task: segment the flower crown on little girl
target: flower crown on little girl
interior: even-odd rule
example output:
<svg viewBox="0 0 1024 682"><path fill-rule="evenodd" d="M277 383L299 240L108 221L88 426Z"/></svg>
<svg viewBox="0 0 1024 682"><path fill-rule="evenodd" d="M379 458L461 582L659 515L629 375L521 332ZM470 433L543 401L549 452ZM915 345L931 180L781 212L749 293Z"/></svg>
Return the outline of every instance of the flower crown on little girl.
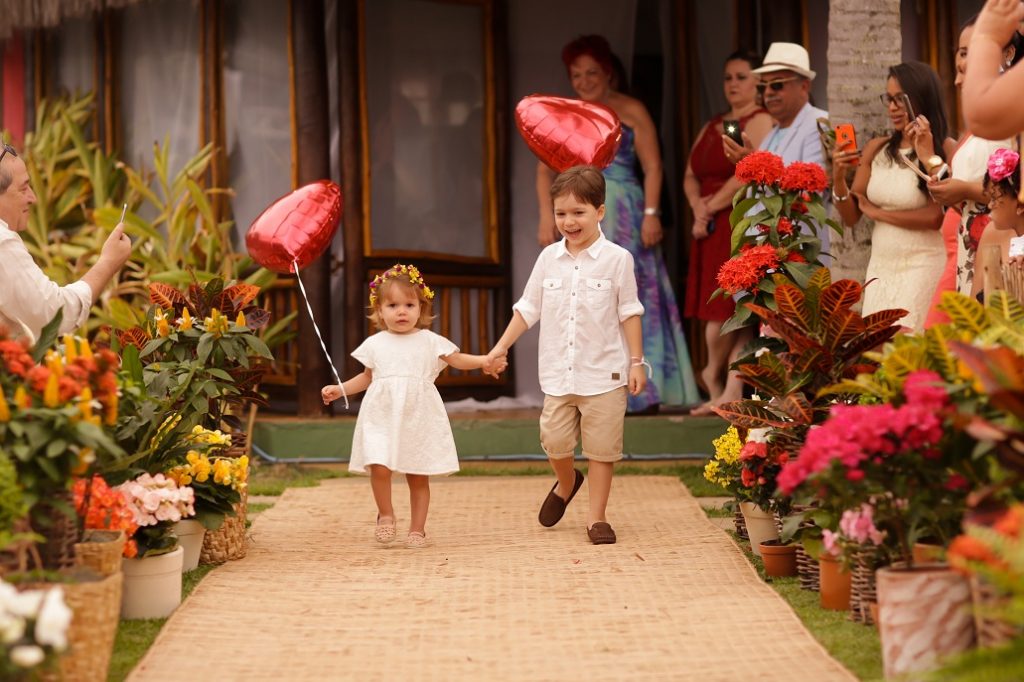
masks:
<svg viewBox="0 0 1024 682"><path fill-rule="evenodd" d="M1020 157L1018 153L1008 148L1000 148L993 152L990 156L987 163L988 176L995 182L999 182L1010 177L1016 171L1018 167Z"/></svg>
<svg viewBox="0 0 1024 682"><path fill-rule="evenodd" d="M369 299L371 307L375 308L379 299L378 292L382 286L387 280L396 278L400 276L406 276L411 284L420 289L425 299L429 301L434 298L434 293L426 284L418 268L412 265L396 264L389 269L379 275L377 275L369 285L370 291Z"/></svg>

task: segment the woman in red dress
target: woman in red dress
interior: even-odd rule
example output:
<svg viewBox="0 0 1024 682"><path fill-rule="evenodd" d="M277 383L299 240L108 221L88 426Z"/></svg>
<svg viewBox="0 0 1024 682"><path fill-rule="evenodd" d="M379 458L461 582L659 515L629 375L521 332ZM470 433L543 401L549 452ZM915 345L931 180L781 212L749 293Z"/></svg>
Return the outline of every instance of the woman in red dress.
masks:
<svg viewBox="0 0 1024 682"><path fill-rule="evenodd" d="M738 121L755 150L773 126L771 116L758 104L756 86L759 78L751 71L760 65L760 59L740 50L727 58L724 73L724 93L730 108L728 113L716 116L703 127L691 152L685 173L684 190L694 215L693 233L686 290L685 316L704 320L708 359L701 375L710 397L709 402L693 411L694 415L709 414L711 406L741 398L742 388L739 378L729 375L728 366L752 337L747 329L721 335L722 325L734 312L734 302L727 296L708 300L718 287L716 276L723 263L730 258L731 230L729 219L734 195L742 185L734 176L735 166L726 159L723 149L723 121Z"/></svg>

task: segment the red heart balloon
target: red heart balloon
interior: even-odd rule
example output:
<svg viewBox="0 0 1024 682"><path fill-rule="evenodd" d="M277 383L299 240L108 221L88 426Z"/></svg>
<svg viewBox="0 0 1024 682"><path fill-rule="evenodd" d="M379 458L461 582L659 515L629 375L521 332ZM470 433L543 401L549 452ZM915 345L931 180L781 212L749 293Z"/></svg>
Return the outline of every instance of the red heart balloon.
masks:
<svg viewBox="0 0 1024 682"><path fill-rule="evenodd" d="M246 243L249 253L258 264L279 273L294 273L294 261L298 261L298 268L303 268L320 256L329 245L340 222L342 206L342 197L340 187L329 180L321 180L299 188L275 201L254 220L246 235Z"/></svg>
<svg viewBox="0 0 1024 682"><path fill-rule="evenodd" d="M621 138L621 124L615 112L606 106L580 100L544 95L532 95L522 99L516 106L515 117L517 128L529 147L545 164L559 172L576 165L592 165L603 168L609 165L615 157Z"/></svg>

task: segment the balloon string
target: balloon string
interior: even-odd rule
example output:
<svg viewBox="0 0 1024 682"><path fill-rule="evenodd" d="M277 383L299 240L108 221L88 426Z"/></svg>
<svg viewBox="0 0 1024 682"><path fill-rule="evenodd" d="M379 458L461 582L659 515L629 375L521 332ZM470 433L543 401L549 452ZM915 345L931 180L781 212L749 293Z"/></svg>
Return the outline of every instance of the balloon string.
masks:
<svg viewBox="0 0 1024 682"><path fill-rule="evenodd" d="M294 260L293 266L297 281L315 331L321 346L330 366L334 376L342 392L346 410L349 409L349 402L344 387L337 370L334 365L314 316L313 311L299 274L299 266L297 260Z"/></svg>

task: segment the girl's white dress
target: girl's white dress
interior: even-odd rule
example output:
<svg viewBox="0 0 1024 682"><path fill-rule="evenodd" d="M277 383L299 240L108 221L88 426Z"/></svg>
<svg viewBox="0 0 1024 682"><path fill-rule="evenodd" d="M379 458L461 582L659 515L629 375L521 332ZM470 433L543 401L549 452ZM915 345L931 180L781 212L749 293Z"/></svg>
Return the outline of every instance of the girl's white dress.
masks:
<svg viewBox="0 0 1024 682"><path fill-rule="evenodd" d="M429 330L421 329L405 335L382 331L370 336L351 355L372 371L372 381L361 404L354 433L349 470L356 473L368 473L365 466L373 464L383 465L395 472L428 475L450 474L459 470L457 454L449 420L434 381L447 364L440 358L458 351L458 347L449 340Z"/></svg>

